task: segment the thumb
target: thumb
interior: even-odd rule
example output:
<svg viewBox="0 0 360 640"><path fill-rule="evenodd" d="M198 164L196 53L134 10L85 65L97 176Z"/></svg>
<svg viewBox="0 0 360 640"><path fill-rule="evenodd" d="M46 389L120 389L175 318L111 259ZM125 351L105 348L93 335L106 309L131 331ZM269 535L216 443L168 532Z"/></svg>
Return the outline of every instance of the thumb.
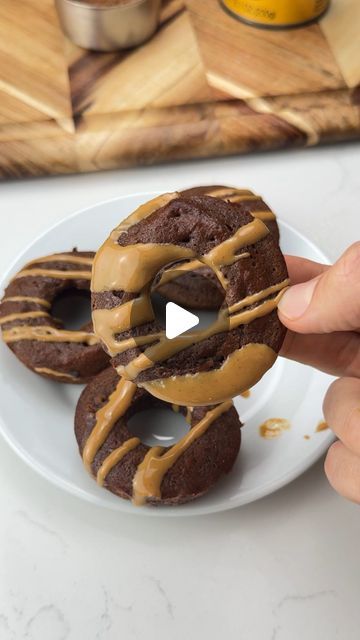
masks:
<svg viewBox="0 0 360 640"><path fill-rule="evenodd" d="M279 317L282 323L290 329L298 333L328 333L336 331L358 330L360 326L360 241L351 246L334 265L319 276L307 282L296 285L287 290L281 299L278 307Z"/></svg>

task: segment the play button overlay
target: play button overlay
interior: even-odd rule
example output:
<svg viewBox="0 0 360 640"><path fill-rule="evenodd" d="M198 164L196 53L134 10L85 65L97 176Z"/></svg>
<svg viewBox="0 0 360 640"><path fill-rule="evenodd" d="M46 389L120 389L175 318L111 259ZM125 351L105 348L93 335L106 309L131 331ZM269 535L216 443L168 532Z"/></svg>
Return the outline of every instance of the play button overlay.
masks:
<svg viewBox="0 0 360 640"><path fill-rule="evenodd" d="M167 339L173 339L199 324L199 317L180 306L172 302L168 302L166 305L166 321L165 330Z"/></svg>
<svg viewBox="0 0 360 640"><path fill-rule="evenodd" d="M179 352L177 340L181 343L184 336L184 348L192 348L193 338L195 343L206 338L207 331L218 321L219 307L212 308L213 299L219 300L212 288L205 298L197 295L204 291L208 291L209 278L205 275L200 275L196 270L187 271L184 279L184 270L173 268L172 273L171 286L164 290L158 287L159 280L154 279L150 289L150 314L148 305L143 303L143 298L139 297L138 302L130 307L130 323L134 332L133 338L129 340L129 332L120 338L129 343L129 353L120 354L119 358L126 362L144 353L148 362L158 363L165 362L173 356L166 356L172 353L171 342L174 349L174 355ZM185 337L191 337L188 345ZM199 307L195 306L200 299Z"/></svg>

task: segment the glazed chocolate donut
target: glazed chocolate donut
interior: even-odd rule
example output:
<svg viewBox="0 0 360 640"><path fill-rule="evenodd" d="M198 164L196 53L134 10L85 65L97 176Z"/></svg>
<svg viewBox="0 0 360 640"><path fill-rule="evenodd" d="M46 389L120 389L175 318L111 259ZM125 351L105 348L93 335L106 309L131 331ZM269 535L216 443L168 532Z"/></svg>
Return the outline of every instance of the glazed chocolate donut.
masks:
<svg viewBox="0 0 360 640"><path fill-rule="evenodd" d="M53 317L51 310L53 303L58 296L71 289L89 292L94 252L80 252L75 251L43 257L26 264L22 270L15 275L6 289L0 304L0 324L4 341L23 364L38 374L60 382L73 383L85 383L107 366L109 361L101 346L98 338L94 335L91 322L79 331L64 330L62 322Z"/></svg>
<svg viewBox="0 0 360 640"><path fill-rule="evenodd" d="M200 266L197 270L191 265L191 271L186 272L170 282L158 287L158 293L168 299L184 307L200 310L219 309L224 299L224 291L214 273L208 267ZM214 186L200 186L185 190L179 193L186 198L199 195L206 195L220 198L227 201L240 203L245 210L256 218L262 219L278 242L279 240L279 229L275 215L261 197L248 190L218 185Z"/></svg>
<svg viewBox="0 0 360 640"><path fill-rule="evenodd" d="M162 400L176 404L196 406L219 403L253 386L273 364L283 341L285 330L278 318L276 307L283 290L288 284L286 265L278 245L264 223L243 210L242 205L207 196L182 197L175 193L161 196L143 205L117 227L96 254L92 280L92 300L94 329L106 348L119 375L134 382ZM182 262L191 260L211 267L224 288L226 305L219 311L218 320L205 330L184 334L169 341L155 319L149 291L157 274L167 265Z"/></svg>
<svg viewBox="0 0 360 640"><path fill-rule="evenodd" d="M146 502L171 505L184 503L203 495L226 473L230 471L238 455L241 437L240 430L241 424L237 413L230 400L214 407L181 408L163 403L132 383L118 377L114 369L110 367L98 375L82 392L77 406L75 418L75 434L84 463L88 471L96 478L98 483L122 498L131 499L137 506ZM172 447L150 447L144 444L128 430L127 421L135 413L159 405L185 414L190 425L190 431Z"/></svg>

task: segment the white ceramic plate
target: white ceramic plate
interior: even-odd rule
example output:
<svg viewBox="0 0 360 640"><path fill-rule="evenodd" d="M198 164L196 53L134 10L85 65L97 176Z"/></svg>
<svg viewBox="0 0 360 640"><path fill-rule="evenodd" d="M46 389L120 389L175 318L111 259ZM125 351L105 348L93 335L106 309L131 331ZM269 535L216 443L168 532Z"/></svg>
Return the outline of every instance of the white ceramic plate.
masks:
<svg viewBox="0 0 360 640"><path fill-rule="evenodd" d="M0 428L4 437L17 454L43 477L69 492L96 504L126 512L150 515L196 515L226 510L248 503L273 492L300 475L324 453L333 439L329 431L315 433L316 426L322 417L322 398L332 378L324 374L280 358L272 369L253 390L249 399L235 398L235 404L244 423L242 448L234 470L203 498L183 506L171 508L136 507L98 487L85 471L78 453L73 431L74 408L81 389L77 386L58 384L38 377L21 365L5 345L0 344ZM10 278L25 262L37 257L77 246L79 250L95 250L118 222L153 194L137 194L102 203L77 213L53 227L31 244L15 262L0 285L2 290ZM282 247L285 252L324 262L328 261L322 252L307 239L284 222L280 222ZM258 427L265 419L279 417L290 420L291 428L277 439L267 440L260 437Z"/></svg>

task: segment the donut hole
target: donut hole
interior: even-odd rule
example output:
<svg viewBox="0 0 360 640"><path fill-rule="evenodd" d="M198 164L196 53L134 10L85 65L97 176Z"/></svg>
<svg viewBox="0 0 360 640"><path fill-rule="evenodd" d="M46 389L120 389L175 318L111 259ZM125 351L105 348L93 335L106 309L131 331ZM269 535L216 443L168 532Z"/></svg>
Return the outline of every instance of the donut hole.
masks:
<svg viewBox="0 0 360 640"><path fill-rule="evenodd" d="M144 445L151 446L163 446L167 447L173 445L184 437L190 428L183 415L179 412L170 411L169 408L157 407L150 409L146 409L133 415L128 421L127 426L132 436L139 438Z"/></svg>
<svg viewBox="0 0 360 640"><path fill-rule="evenodd" d="M192 269L188 271L184 268L186 261L182 264L174 264L158 273L154 279L150 295L157 323L164 329L166 324L166 306L168 302L173 302L185 310L198 316L199 323L195 330L208 328L217 318L217 311L223 304L225 297L225 291L215 273L205 266L200 269ZM171 270L172 277L168 277Z"/></svg>
<svg viewBox="0 0 360 640"><path fill-rule="evenodd" d="M53 302L51 312L54 318L59 319L62 323L65 329L72 330L77 330L91 322L91 305L90 292L79 290L75 289L69 289L60 294Z"/></svg>
<svg viewBox="0 0 360 640"><path fill-rule="evenodd" d="M181 297L181 292L177 292L179 295L172 296L170 291L170 295L166 297L166 298L156 291L151 291L151 300L155 315L156 322L161 328L166 329L166 308L168 303L173 301L182 309L197 316L199 320L198 325L188 330L194 333L199 330L204 330L211 326L217 320L218 312L216 309L198 309L190 299L186 300L186 295ZM177 313L181 313L180 308Z"/></svg>
<svg viewBox="0 0 360 640"><path fill-rule="evenodd" d="M165 329L166 319L166 305L167 301L160 293L155 290L153 290L150 295L151 301L152 306L154 311L156 322L162 329Z"/></svg>

